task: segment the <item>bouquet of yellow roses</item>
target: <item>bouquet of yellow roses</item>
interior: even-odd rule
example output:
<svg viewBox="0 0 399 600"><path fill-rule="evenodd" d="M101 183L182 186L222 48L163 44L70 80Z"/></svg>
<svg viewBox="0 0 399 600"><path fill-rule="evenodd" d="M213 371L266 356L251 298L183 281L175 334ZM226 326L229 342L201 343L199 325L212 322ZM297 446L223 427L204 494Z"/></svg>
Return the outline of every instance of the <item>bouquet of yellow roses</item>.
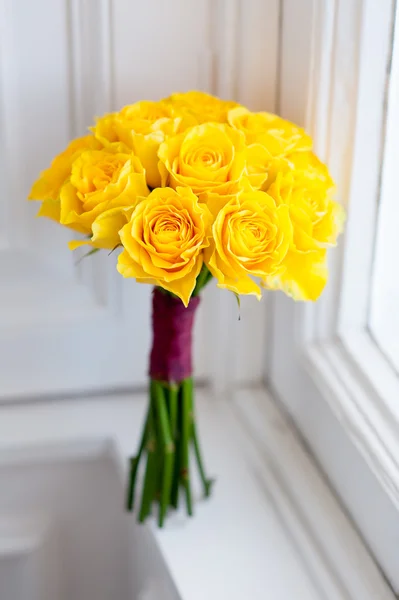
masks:
<svg viewBox="0 0 399 600"><path fill-rule="evenodd" d="M218 285L238 295L251 293L260 299L262 289L281 290L298 300L317 300L327 281L326 251L328 246L335 245L344 220L343 210L330 196L334 184L326 166L312 153L312 140L301 128L268 112L253 113L243 106L199 92L176 93L158 102L140 101L98 119L88 135L72 141L33 185L29 198L42 201L38 215L48 217L83 235L69 244L72 250L83 245L90 246L88 254L103 249L110 251L121 248L117 268L122 276L153 285L153 344L150 359L150 388L148 409L137 453L130 461L127 507L132 510L139 464L145 460L145 472L138 515L141 522L149 516L154 502L159 505L158 520L162 527L169 507L178 507L179 496L184 496L188 514L192 514L190 474L190 450L194 453L206 497L210 494L212 481L206 476L201 455L194 413L191 346L193 320L202 290L213 277Z"/></svg>

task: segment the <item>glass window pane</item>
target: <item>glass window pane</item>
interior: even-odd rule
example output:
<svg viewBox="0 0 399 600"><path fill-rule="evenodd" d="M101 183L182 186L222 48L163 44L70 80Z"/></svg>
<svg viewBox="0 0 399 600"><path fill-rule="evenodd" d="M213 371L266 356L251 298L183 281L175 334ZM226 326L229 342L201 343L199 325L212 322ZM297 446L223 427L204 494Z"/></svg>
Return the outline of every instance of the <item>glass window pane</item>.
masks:
<svg viewBox="0 0 399 600"><path fill-rule="evenodd" d="M372 277L372 287L370 307L369 327L372 335L382 351L399 372L399 51L398 28L396 27L394 47L389 85L386 127L386 134L382 173L380 202L375 245L375 259ZM398 14L395 21L397 26L398 20Z"/></svg>

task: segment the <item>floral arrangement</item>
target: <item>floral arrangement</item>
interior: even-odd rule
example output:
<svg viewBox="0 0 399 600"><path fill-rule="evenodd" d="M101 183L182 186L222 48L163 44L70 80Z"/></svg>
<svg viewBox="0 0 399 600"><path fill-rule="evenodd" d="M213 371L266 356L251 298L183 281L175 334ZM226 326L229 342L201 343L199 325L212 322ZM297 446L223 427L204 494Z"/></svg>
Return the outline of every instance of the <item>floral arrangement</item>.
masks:
<svg viewBox="0 0 399 600"><path fill-rule="evenodd" d="M297 300L317 300L327 281L327 247L335 245L344 221L344 210L332 198L333 182L327 168L312 151L312 140L301 128L273 114L262 112L255 113L240 105L201 92L175 93L159 102L141 101L97 119L89 134L72 141L33 185L29 198L41 201L39 213L83 235L68 244L71 249L88 245L90 254L104 248L109 252L121 247L116 268L122 276L153 285L153 344L150 359L150 389L148 409L137 455L131 459L127 506L132 510L138 469L142 458L146 463L138 516L142 523L150 514L154 503L159 504L158 521L162 527L169 507L178 507L179 496L184 495L188 514L192 514L190 475L190 449L194 453L201 477L205 496L209 496L212 482L205 474L194 415L191 351L191 335L194 316L203 289L213 277L218 285L238 295L251 294L261 299L262 289L281 290Z"/></svg>

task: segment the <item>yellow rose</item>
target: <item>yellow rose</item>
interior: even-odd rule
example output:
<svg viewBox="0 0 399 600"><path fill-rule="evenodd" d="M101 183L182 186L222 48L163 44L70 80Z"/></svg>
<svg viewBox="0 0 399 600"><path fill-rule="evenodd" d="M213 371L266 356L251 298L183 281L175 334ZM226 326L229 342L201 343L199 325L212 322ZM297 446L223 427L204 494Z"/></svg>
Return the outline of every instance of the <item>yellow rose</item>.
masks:
<svg viewBox="0 0 399 600"><path fill-rule="evenodd" d="M296 180L302 178L306 180L306 183L309 188L316 187L319 189L331 190L335 185L326 165L320 161L314 153L310 151L303 152L296 152L286 157L289 169L293 174Z"/></svg>
<svg viewBox="0 0 399 600"><path fill-rule="evenodd" d="M205 262L212 274L218 281L218 287L226 288L238 294L253 294L260 298L261 294L260 288L251 277L255 276L262 279L282 271L282 264L291 243L292 235L292 226L289 218L288 209L285 205L277 206L273 198L263 191L248 191L238 195L236 199L231 200L218 212L212 227L212 237L210 247L205 249Z"/></svg>
<svg viewBox="0 0 399 600"><path fill-rule="evenodd" d="M172 113L169 107L161 101L160 102L150 101L142 101L129 105L128 105L121 109L119 116L127 123L131 123L133 131L136 133L141 133L145 134L154 129L158 128L157 124L161 125L163 120L170 120L172 117Z"/></svg>
<svg viewBox="0 0 399 600"><path fill-rule="evenodd" d="M189 188L178 187L176 191L170 188L158 188L152 191L149 196L135 207L130 220L120 231L120 238L124 249L118 259L118 271L125 277L133 277L138 281L160 286L178 296L187 307L203 262L203 248L207 247L211 216L206 206L200 204L197 198Z"/></svg>
<svg viewBox="0 0 399 600"><path fill-rule="evenodd" d="M295 151L310 150L312 147L312 140L303 129L271 113L263 112L253 113L243 107L237 107L229 111L228 116L228 122L230 126L242 132L248 145L255 144L260 144L267 149L271 157L282 157Z"/></svg>
<svg viewBox="0 0 399 600"><path fill-rule="evenodd" d="M79 240L73 240L68 243L69 248L72 250L84 245L88 245L100 249L114 250L121 244L119 232L125 224L129 221L134 208L132 205L127 207L117 207L106 210L98 215L93 222L91 228L92 234L90 239L85 241Z"/></svg>
<svg viewBox="0 0 399 600"><path fill-rule="evenodd" d="M60 196L60 223L69 226L78 231L92 235L92 224L100 214L113 208L131 207L136 204L138 196L146 196L149 192L146 184L144 170L138 158L117 144L115 147L111 147L100 150L89 150L82 152L72 165L70 178L61 189ZM101 247L113 247L111 241L108 246L103 243ZM82 244L78 242L74 246Z"/></svg>
<svg viewBox="0 0 399 600"><path fill-rule="evenodd" d="M158 150L161 143L170 135L175 135L179 129L182 119L174 116L171 109L165 104L161 102L142 101L125 107L119 112L106 115L98 119L93 130L94 135L105 145L120 141L127 145L140 159L146 171L148 185L153 188L160 186L161 181L158 166Z"/></svg>
<svg viewBox="0 0 399 600"><path fill-rule="evenodd" d="M45 216L60 222L60 204L59 199L61 187L70 176L72 164L83 151L89 149L97 149L101 148L101 144L92 134L73 140L64 151L54 158L49 168L42 172L39 178L33 185L29 197L30 200L39 200L43 201L39 212L39 216Z"/></svg>
<svg viewBox="0 0 399 600"><path fill-rule="evenodd" d="M298 153L290 158L291 166L290 170L278 173L274 182L268 189L268 193L275 199L278 204L288 204L290 211L290 216L295 226L295 233L294 240L298 248L302 250L324 247L331 245L336 245L338 235L342 231L345 214L341 205L331 199L330 191L335 185L326 167L313 153Z"/></svg>
<svg viewBox="0 0 399 600"><path fill-rule="evenodd" d="M316 300L324 289L328 276L326 248L336 244L338 235L342 232L345 217L345 213L342 207L329 197L328 190L331 186L332 181L325 166L313 155L307 168L287 172L278 174L274 183L269 187L268 192L276 201L279 206L284 205L288 207L291 221L293 226L293 240L284 262L285 271L277 277L273 277L266 280L266 285L274 289L280 288L297 300Z"/></svg>
<svg viewBox="0 0 399 600"><path fill-rule="evenodd" d="M185 132L169 139L160 146L158 155L160 160L159 167L161 173L163 186L169 185L174 189L178 186L189 186L202 202L206 202L209 195L216 195L226 197L226 201L244 187L248 170L247 166L248 158L247 151L242 134L223 124L207 123L189 129ZM257 187L265 180L266 173L259 175L251 173L252 178L257 177ZM254 162L254 156L250 158Z"/></svg>
<svg viewBox="0 0 399 600"><path fill-rule="evenodd" d="M298 151L283 157L273 158L266 162L267 178L262 186L262 190L267 191L272 184L276 181L277 175L291 172L296 181L302 180L306 179L306 186L310 188L315 187L324 188L326 192L334 187L334 183L325 164L322 163L312 151Z"/></svg>
<svg viewBox="0 0 399 600"><path fill-rule="evenodd" d="M175 93L162 101L171 107L175 114L193 118L197 122L192 125L208 122L215 122L226 123L228 111L233 108L240 105L232 101L225 101L209 94L198 91L192 91L184 93Z"/></svg>
<svg viewBox="0 0 399 600"><path fill-rule="evenodd" d="M253 189L261 189L265 192L268 185L271 163L273 162L267 149L258 143L247 146L246 151L246 178Z"/></svg>

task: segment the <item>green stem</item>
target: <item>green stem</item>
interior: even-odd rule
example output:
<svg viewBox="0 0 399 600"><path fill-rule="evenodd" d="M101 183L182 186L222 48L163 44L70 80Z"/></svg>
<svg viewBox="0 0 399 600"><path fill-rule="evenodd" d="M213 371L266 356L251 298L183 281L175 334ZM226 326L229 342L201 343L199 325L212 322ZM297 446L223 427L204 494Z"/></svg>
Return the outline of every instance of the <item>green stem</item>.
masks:
<svg viewBox="0 0 399 600"><path fill-rule="evenodd" d="M162 528L170 498L173 468L174 446L170 430L168 415L165 398L165 390L160 382L154 381L154 393L158 420L160 435L161 447L163 451L162 462L163 463L159 518L159 526Z"/></svg>
<svg viewBox="0 0 399 600"><path fill-rule="evenodd" d="M190 411L192 392L192 378L191 377L182 381L181 385L182 391L182 453L181 476L182 483L185 490L187 512L189 516L192 516L192 503L190 482L189 469L189 447L190 433L191 429L190 424L191 419L190 415Z"/></svg>
<svg viewBox="0 0 399 600"><path fill-rule="evenodd" d="M147 414L145 422L143 427L141 439L138 451L136 456L130 458L130 472L129 481L126 504L128 511L132 511L134 507L134 495L137 476L139 464L146 442L148 431L148 425L150 408L149 407Z"/></svg>
<svg viewBox="0 0 399 600"><path fill-rule="evenodd" d="M194 448L195 455L200 475L204 490L205 497L209 497L211 492L211 488L213 483L213 480L206 477L205 471L202 458L197 432L193 399L193 394L192 396L192 401L191 412L192 418L191 431L191 435Z"/></svg>
<svg viewBox="0 0 399 600"><path fill-rule="evenodd" d="M174 441L176 438L177 419L178 405L178 385L174 383L169 385L169 404L170 424L171 434Z"/></svg>
<svg viewBox="0 0 399 600"><path fill-rule="evenodd" d="M139 516L139 522L143 522L150 513L151 508L151 504L155 496L157 480L157 453L156 434L154 408L154 403L153 386L151 381L150 403L149 407L148 430L147 443L146 447L147 453L147 460L141 504Z"/></svg>
<svg viewBox="0 0 399 600"><path fill-rule="evenodd" d="M207 269L207 274L205 279L203 287L205 287L213 277L212 273L208 270Z"/></svg>
<svg viewBox="0 0 399 600"><path fill-rule="evenodd" d="M212 275L204 263L196 281L196 285L192 295L193 297L198 296L201 291L210 280L212 277Z"/></svg>
<svg viewBox="0 0 399 600"><path fill-rule="evenodd" d="M174 399L176 406L176 413L175 428L173 436L175 444L175 461L174 465L171 498L171 506L176 509L178 508L179 500L179 490L182 454L182 399L181 386L176 386L176 395ZM173 431L173 424L172 429Z"/></svg>
<svg viewBox="0 0 399 600"><path fill-rule="evenodd" d="M179 388L177 384L173 383L168 386L168 400L169 408L170 430L174 444L174 449L172 469L172 476L171 491L170 504L174 507L174 500L177 500L178 489L179 481L178 482L179 474L179 463L178 426L178 394ZM177 493L176 490L176 483L177 485ZM177 482L175 480L177 476Z"/></svg>
<svg viewBox="0 0 399 600"><path fill-rule="evenodd" d="M178 508L180 484L184 495L188 516L193 515L190 472L190 448L192 444L204 491L205 497L210 496L213 480L207 478L201 453L194 413L193 379L190 377L177 384L163 382L152 380L150 386L150 394L148 411L136 456L130 459L130 478L127 497L127 508L132 511L138 469L142 455L146 452L147 458L139 517L139 521L143 522L151 512L151 506L154 501L159 505L158 522L161 528L164 523L169 505Z"/></svg>

